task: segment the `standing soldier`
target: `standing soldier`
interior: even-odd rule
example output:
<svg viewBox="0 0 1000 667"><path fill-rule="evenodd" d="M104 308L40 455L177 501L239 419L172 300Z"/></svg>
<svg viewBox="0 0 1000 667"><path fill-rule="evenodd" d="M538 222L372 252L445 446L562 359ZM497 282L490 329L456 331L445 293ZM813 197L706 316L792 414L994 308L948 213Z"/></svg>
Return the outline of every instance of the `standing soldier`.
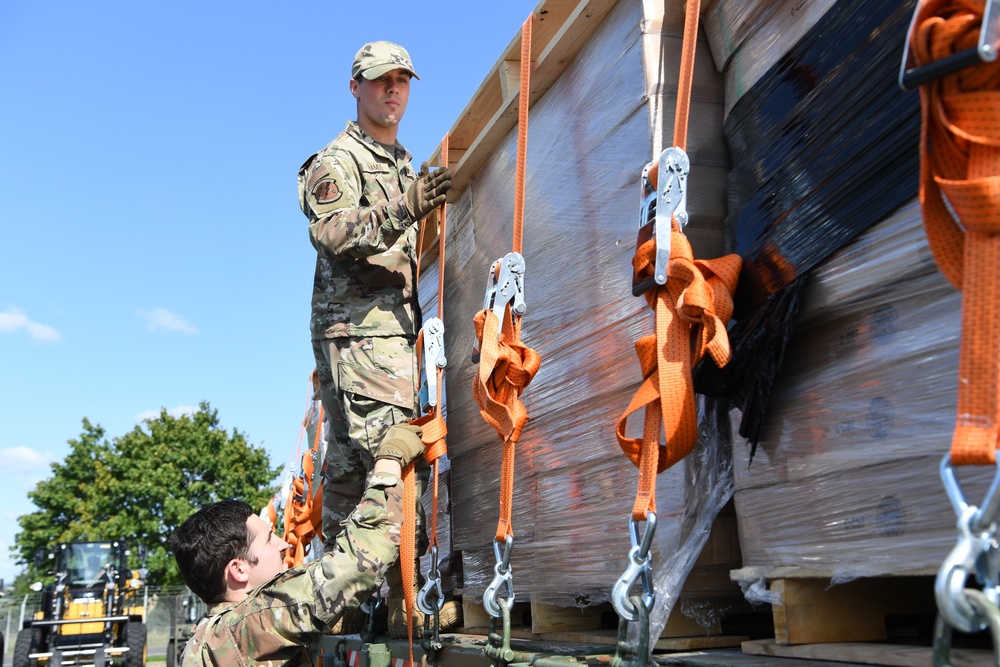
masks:
<svg viewBox="0 0 1000 667"><path fill-rule="evenodd" d="M445 201L451 177L447 168L414 172L409 152L397 141L398 126L408 104L411 79L417 77L407 50L395 43L379 41L366 44L355 55L349 89L357 102L357 116L337 138L305 162L298 173L299 204L309 221L310 238L317 252L312 301L311 332L323 406L331 427L324 473L322 525L327 552L341 531L341 523L359 500L372 466L372 454L391 425L407 423L418 415L417 381L419 377L414 346L421 323L415 278L419 221ZM401 575L398 565L389 572L389 631L396 637L406 636ZM440 613L442 630L458 623L458 606L452 601ZM345 618L338 632L358 632L363 620L357 615ZM427 549L422 510L418 504L418 554ZM418 472L418 495L426 484L428 466L424 461Z"/></svg>

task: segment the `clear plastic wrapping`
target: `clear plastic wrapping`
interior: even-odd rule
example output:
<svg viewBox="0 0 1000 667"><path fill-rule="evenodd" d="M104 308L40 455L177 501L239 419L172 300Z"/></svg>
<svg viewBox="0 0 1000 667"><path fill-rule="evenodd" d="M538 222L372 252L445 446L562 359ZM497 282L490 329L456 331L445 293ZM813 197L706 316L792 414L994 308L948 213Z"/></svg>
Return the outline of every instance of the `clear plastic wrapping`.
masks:
<svg viewBox="0 0 1000 667"><path fill-rule="evenodd" d="M928 244L922 222L922 215L918 198L914 197L881 222L862 233L840 251L816 267L809 275L806 295L802 304L797 327L804 328L829 316L832 309L843 309L862 299L871 299L873 292L879 287L906 280L912 277L938 271Z"/></svg>
<svg viewBox="0 0 1000 667"><path fill-rule="evenodd" d="M562 606L587 606L608 601L615 581L625 571L629 546L628 523L639 474L615 442L615 425L642 380L633 342L653 331L652 313L644 300L631 296L631 260L639 224L639 179L642 168L658 150L654 128L673 109L675 92L654 74L647 79L650 43L657 45L653 59L676 75L677 64L669 55L679 51L679 27L644 15L640 2L621 0L553 86L530 110L523 243L526 306L521 338L542 356L541 369L521 396L531 416L516 447L513 508L513 584L518 600ZM454 549L462 553L465 598L479 601L494 572L494 537L499 510L499 480L502 442L482 417L471 393L476 366L469 358L475 344L473 317L482 307L488 269L493 261L511 251L516 128L484 162L448 210L445 284L449 447ZM728 462L717 454L714 428L707 431L703 448L714 453L679 465L659 476L657 502L662 520L658 532L657 589L662 588L661 614L677 599L688 570L696 560L718 510L730 496L731 486L715 481ZM720 247L727 157L721 134L721 75L706 66L695 87L688 146L691 163L688 234L694 245ZM732 594L733 585L697 577L700 595ZM711 562L714 571L724 572L740 563ZM666 557L687 545L668 572Z"/></svg>
<svg viewBox="0 0 1000 667"><path fill-rule="evenodd" d="M737 314L757 305L805 273L863 231L883 219L917 193L919 165L918 145L920 121L918 96L901 91L896 83L901 48L912 11L912 3L871 3L860 0L841 0L741 97L725 120L725 134L734 160L728 190L727 237L745 261L739 290Z"/></svg>
<svg viewBox="0 0 1000 667"><path fill-rule="evenodd" d="M745 93L749 90L805 36L838 0L710 0L703 7L704 26L717 68L725 74L725 97L727 114Z"/></svg>
<svg viewBox="0 0 1000 667"><path fill-rule="evenodd" d="M817 267L805 289L803 311L778 378L755 458L750 463L747 448L735 445L735 495L744 563L748 568L808 567L837 578L935 572L956 541L955 516L939 477L939 465L950 446L955 417L961 295L938 272L929 258L918 205L910 203ZM960 471L970 502L979 503L995 470L973 467Z"/></svg>
<svg viewBox="0 0 1000 667"><path fill-rule="evenodd" d="M735 304L736 325L730 332L734 360L720 372L706 364L699 372L698 385L704 392L728 396L743 410L740 431L755 447L770 405L773 379L781 365L786 344L793 330L801 289L815 266L913 198L918 190L920 113L918 96L901 91L896 83L900 50L912 12L913 0L892 3L872 3L858 0L745 3L717 0L706 7L704 24L718 51L719 39L728 40L735 54L724 67L727 87L744 72L737 55L745 51L756 72L733 104L723 123L733 162L727 188L726 245L744 259Z"/></svg>

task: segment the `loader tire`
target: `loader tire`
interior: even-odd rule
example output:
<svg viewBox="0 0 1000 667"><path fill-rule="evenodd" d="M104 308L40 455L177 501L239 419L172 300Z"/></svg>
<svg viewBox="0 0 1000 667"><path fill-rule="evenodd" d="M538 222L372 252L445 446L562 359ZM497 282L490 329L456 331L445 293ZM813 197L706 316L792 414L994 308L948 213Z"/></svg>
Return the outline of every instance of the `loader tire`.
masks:
<svg viewBox="0 0 1000 667"><path fill-rule="evenodd" d="M125 655L125 667L144 667L146 663L146 625L140 621L129 621L126 626L125 631L125 643L129 650Z"/></svg>
<svg viewBox="0 0 1000 667"><path fill-rule="evenodd" d="M178 667L177 652L176 654L175 640L172 638L168 640L166 651L166 667Z"/></svg>
<svg viewBox="0 0 1000 667"><path fill-rule="evenodd" d="M34 648L35 639L37 635L35 631L30 628L19 630L15 643L13 658L12 667L31 667L32 661L29 656Z"/></svg>

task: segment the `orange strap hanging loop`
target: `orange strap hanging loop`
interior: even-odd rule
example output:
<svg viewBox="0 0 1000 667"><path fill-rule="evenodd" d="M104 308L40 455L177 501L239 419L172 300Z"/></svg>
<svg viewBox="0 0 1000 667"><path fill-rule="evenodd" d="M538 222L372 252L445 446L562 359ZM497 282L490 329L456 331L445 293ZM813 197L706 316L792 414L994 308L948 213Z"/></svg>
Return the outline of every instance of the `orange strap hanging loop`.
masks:
<svg viewBox="0 0 1000 667"><path fill-rule="evenodd" d="M435 356L428 361L434 362L434 368L427 367L427 381L434 395L430 397L430 409L426 414L409 422L422 427L425 460L432 465L432 502L429 544L436 554L437 547L438 481L438 459L447 454L446 441L447 428L441 412L444 365L443 332L444 300L443 296L446 228L446 204L442 204L438 210L439 230L437 317L427 319L416 340L418 368L423 368L429 352ZM416 577L416 505L417 501L414 463L410 462L402 472L404 512L400 548L400 565L404 596L404 614L407 620L407 633L411 664L415 664L413 658L413 620L417 599L415 587ZM443 167L448 167L449 137L447 133L441 143L440 160ZM419 283L419 259L422 255L423 221L421 225L416 276L415 280Z"/></svg>
<svg viewBox="0 0 1000 667"><path fill-rule="evenodd" d="M499 600L505 595L507 608L514 603L510 558L513 547L513 531L512 512L515 447L529 415L520 397L540 367L541 356L521 342L521 318L525 312L524 291L524 259L522 255L523 219L530 91L532 13L523 23L521 33L520 89L519 93L517 151L515 174L512 251L494 263L489 272L484 308L474 318L479 354L479 367L473 383L473 395L486 422L494 428L503 443L500 482L499 515L494 544L497 561L494 578L484 591L483 606L494 620L504 616Z"/></svg>
<svg viewBox="0 0 1000 667"><path fill-rule="evenodd" d="M520 92L518 116L518 146L515 170L512 253L494 263L491 269L485 307L475 317L474 323L480 352L479 369L473 383L473 394L483 417L496 431L503 444L500 497L500 514L495 538L497 542L506 542L508 536L512 536L512 505L515 445L529 416L520 396L540 367L540 356L521 342L521 316L524 312L523 291L524 262L521 255L522 243L528 119L528 108L530 101L531 37L533 15L529 15L522 27L521 42Z"/></svg>
<svg viewBox="0 0 1000 667"><path fill-rule="evenodd" d="M674 223L671 235L671 251L667 284L646 293L647 301L655 313L656 333L639 339L635 345L644 380L618 423L617 436L621 449L640 470L639 487L632 514L635 520L645 520L647 512L655 511L655 476L683 458L692 450L697 438L697 419L693 386L692 371L706 352L719 367L728 363L730 352L726 324L733 312L733 297L742 263L737 254L711 260L695 260L688 240ZM655 261L655 242L651 240L638 249L633 262L639 275L651 275ZM642 438L630 438L625 436L628 417L640 409L646 410ZM660 445L661 425L666 437L666 445Z"/></svg>
<svg viewBox="0 0 1000 667"><path fill-rule="evenodd" d="M738 254L711 260L696 260L681 227L687 222L686 201L687 158L685 153L700 5L698 0L687 1L674 130L675 148L664 151L659 160L671 159L668 182L662 182L660 164L652 163L644 171L644 185L655 193L662 189L670 191L671 197L659 197L657 208L669 203L669 223L664 219L655 233L641 234L633 261L634 285L642 289L655 315L655 334L641 338L635 345L644 380L619 421L616 433L620 448L639 469L639 484L631 518L644 522L650 512L655 513L655 476L690 453L698 437L692 371L706 351L720 367L729 362L730 350L726 326L733 312L733 298L742 264ZM643 437L626 437L628 416L644 408ZM667 444L660 445L661 430ZM660 209L660 217L668 212Z"/></svg>
<svg viewBox="0 0 1000 667"><path fill-rule="evenodd" d="M311 448L301 456L301 473L293 478L289 489L284 511L284 530L283 539L292 546L285 552L284 561L291 567L302 564L309 553L309 547L315 536L322 536L322 483L313 483L316 478L316 465L321 465L324 415L322 405L313 400L305 415L300 432L300 446L303 436L307 433L310 424L315 423L315 434Z"/></svg>
<svg viewBox="0 0 1000 667"><path fill-rule="evenodd" d="M928 241L940 271L955 287L963 291L962 334L959 359L958 408L950 455L954 465L995 464L1000 424L1000 302L1000 96L1000 61L980 64L920 87L922 112L920 196ZM983 16L983 0L929 0L916 10L910 45L916 64L924 65L976 45Z"/></svg>

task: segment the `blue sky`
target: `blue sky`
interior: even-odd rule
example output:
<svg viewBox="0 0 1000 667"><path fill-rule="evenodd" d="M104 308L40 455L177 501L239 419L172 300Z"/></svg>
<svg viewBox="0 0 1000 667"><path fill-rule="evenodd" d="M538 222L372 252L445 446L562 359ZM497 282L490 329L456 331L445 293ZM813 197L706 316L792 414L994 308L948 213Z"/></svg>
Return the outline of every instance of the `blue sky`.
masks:
<svg viewBox="0 0 1000 667"><path fill-rule="evenodd" d="M536 4L536 0L349 3L332 0L254 1L4 0L0 10L0 470L0 577L10 583L18 571L9 554L20 515L34 509L26 494L68 451L67 441L79 437L84 416L119 437L162 407L177 414L209 400L226 430L238 429L282 465L296 446L312 362L307 321L314 255L296 196L296 171L308 156L331 140L356 113L348 88L352 58L363 42L385 38L407 46L418 74L399 136L418 162L430 156Z"/></svg>

